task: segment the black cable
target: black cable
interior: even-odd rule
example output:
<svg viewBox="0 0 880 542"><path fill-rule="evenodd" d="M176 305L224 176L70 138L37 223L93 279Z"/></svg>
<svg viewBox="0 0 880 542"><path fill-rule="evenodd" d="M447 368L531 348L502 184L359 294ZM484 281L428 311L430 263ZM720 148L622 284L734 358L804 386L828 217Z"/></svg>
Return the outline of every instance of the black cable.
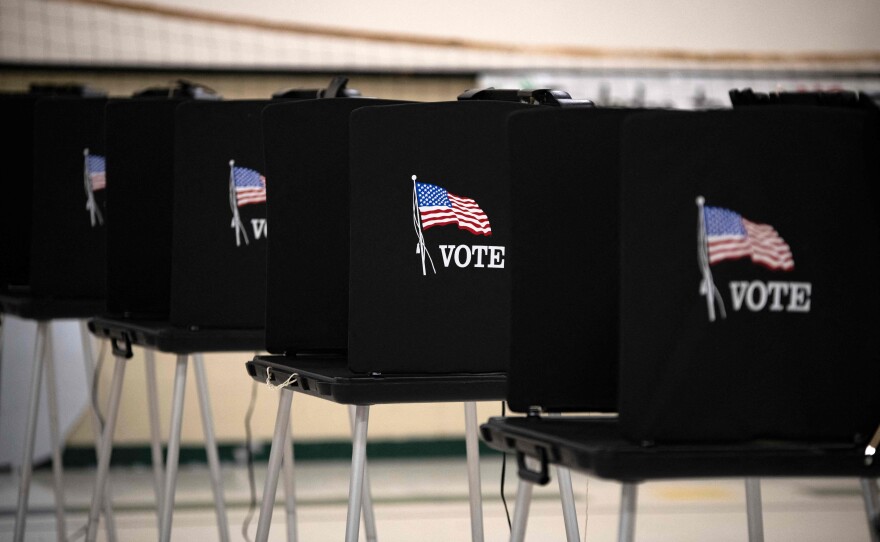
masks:
<svg viewBox="0 0 880 542"><path fill-rule="evenodd" d="M504 508L509 529L512 530L512 527L510 515L504 491L506 468L507 453L503 453L502 457L501 480L500 488L501 498ZM506 416L505 402L502 400L502 417Z"/></svg>
<svg viewBox="0 0 880 542"><path fill-rule="evenodd" d="M247 542L252 542L248 535L248 529L255 512L257 502L256 493L254 465L254 460L252 448L252 437L251 422L256 400L259 383L253 380L250 402L245 419L247 471L250 494L250 498L248 510L242 526L242 535Z"/></svg>

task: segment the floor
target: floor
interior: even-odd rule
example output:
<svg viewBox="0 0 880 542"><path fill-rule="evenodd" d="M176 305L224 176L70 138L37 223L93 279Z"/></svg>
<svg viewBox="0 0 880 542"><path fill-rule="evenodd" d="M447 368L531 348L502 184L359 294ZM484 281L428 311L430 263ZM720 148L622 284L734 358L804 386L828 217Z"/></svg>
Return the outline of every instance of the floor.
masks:
<svg viewBox="0 0 880 542"><path fill-rule="evenodd" d="M463 459L373 461L369 464L379 539L385 542L439 542L470 540L470 526L465 463ZM649 483L640 486L636 535L639 542L740 541L747 540L743 480L711 480ZM801 479L762 481L766 541L869 541L858 479ZM306 542L339 541L344 537L349 465L345 462L313 461L297 464L298 539ZM151 469L147 468L113 469L111 476L118 541L130 542L157 540ZM203 466L182 466L178 483L172 540L219 540L207 471ZM595 542L615 540L620 485L573 474L581 536ZM535 490L526 539L534 542L566 539L555 481ZM26 541L56 541L51 471L37 471L31 492ZM482 473L485 541L498 542L508 539L509 532L499 492L501 465L500 457L483 458ZM224 482L231 540L253 540L257 521L251 522L248 539L241 534L249 498L246 468L232 464L224 465ZM65 474L68 537L84 525L91 493L92 470L67 470ZM12 540L18 479L11 473L0 474L0 540ZM280 489L269 540L287 541L283 493ZM506 492L512 514L516 486L515 469L508 463ZM257 493L262 491L261 472L265 465L257 465ZM98 540L107 540L103 528Z"/></svg>

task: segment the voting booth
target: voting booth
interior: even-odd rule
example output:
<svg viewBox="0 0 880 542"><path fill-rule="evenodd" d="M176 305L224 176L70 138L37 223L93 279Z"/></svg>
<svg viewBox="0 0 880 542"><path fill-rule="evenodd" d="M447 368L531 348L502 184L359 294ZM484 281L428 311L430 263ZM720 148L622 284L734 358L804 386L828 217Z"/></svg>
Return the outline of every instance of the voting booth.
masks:
<svg viewBox="0 0 880 542"><path fill-rule="evenodd" d="M250 294L259 308L261 302L260 273L253 274L253 284L243 287L237 282L245 276L219 239L229 240L237 184L231 161L237 157L258 171L262 154L259 144L259 113L266 102L223 102L209 89L183 82L170 89L148 90L131 99L111 101L107 107L107 177L119 179L107 192L107 312L91 320L88 327L98 336L110 340L116 357L111 394L89 519L89 538L95 535L107 476L126 360L132 357L132 346L146 346L148 406L155 487L160 520L160 539L170 538L180 440L180 427L188 361L194 359L207 456L220 538L229 537L220 469L202 355L206 351L257 350L264 343L261 315L243 312L229 302ZM163 474L153 349L177 355L168 453ZM251 265L264 265L265 252L235 254L240 258L251 257ZM208 300L204 288L194 285L193 273L201 273L201 285L215 288L213 300ZM214 109L187 108L191 102ZM255 185L266 188L258 176ZM223 129L215 123L222 119Z"/></svg>
<svg viewBox="0 0 880 542"><path fill-rule="evenodd" d="M877 114L818 107L747 108L709 112L647 112L627 117L620 132L620 257L618 417L492 419L482 427L482 435L492 447L518 454L521 480L546 483L551 462L624 483L619 540L633 540L637 483L656 478L745 477L750 536L755 540L761 534L759 476L860 476L867 503L876 491L877 465L872 459L880 416L875 384L878 380L875 307L880 290L871 282L878 272L878 227L873 186L876 182ZM558 335L591 333L578 319L557 319ZM521 482L524 511L514 522L522 535L530 491L528 482ZM559 212L575 212L574 201L559 196ZM525 457L537 458L538 468L528 466ZM579 280L585 285L595 278L585 273ZM856 253L859 264L844 264ZM514 291L514 321L528 316L517 315ZM534 315L535 326L547 315Z"/></svg>
<svg viewBox="0 0 880 542"><path fill-rule="evenodd" d="M3 256L0 265L0 309L3 313L36 322L36 343L31 371L30 397L26 409L27 417L15 528L16 538L24 537L42 381L46 380L57 528L65 529L62 457L63 442L60 434L55 352L51 350L54 320L88 318L102 311L104 306L105 233L101 217L104 207L104 106L106 102L100 92L76 85L46 86L32 88L28 94L0 94L0 107L8 128L16 135L7 142L3 154L7 177L2 204L4 234L0 246ZM83 355L87 374L93 373L91 344L83 327Z"/></svg>
<svg viewBox="0 0 880 542"><path fill-rule="evenodd" d="M275 435L281 435L288 420L292 390L355 406L353 467L346 540L356 540L362 500L370 497L363 484L369 404L464 400L466 409L473 537L482 537L474 400L502 399L505 390L510 279L504 263L506 243L510 243L509 186L503 161L507 114L533 107L513 94L513 100L469 100L432 104L390 104L368 100L336 100L277 105L265 110L268 171L280 166L303 177L285 185L284 205L299 209L278 220L281 237L270 237L267 339L271 350L285 355L257 357L246 366L253 379L283 387ZM267 534L272 502L264 500L258 536ZM280 458L281 441L274 439L269 471ZM277 477L267 479L264 495L273 495ZM454 262L452 243L462 245L458 263ZM319 115L320 127L305 121ZM270 202L270 216L279 211ZM367 522L368 535L375 529Z"/></svg>

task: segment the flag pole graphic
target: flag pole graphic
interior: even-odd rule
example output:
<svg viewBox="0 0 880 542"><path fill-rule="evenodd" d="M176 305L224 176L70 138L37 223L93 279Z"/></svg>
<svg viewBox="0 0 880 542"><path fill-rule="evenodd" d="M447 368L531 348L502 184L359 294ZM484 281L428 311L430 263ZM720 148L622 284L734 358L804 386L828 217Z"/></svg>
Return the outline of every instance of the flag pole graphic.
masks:
<svg viewBox="0 0 880 542"><path fill-rule="evenodd" d="M103 225L103 217L94 197L91 180L89 165L89 148L85 148L83 151L84 163L83 172L84 170L84 187L87 197L86 208L90 213L90 218L92 227L96 226L96 219L99 224Z"/></svg>
<svg viewBox="0 0 880 542"><path fill-rule="evenodd" d="M240 220L238 209L235 186L234 175L234 160L230 160L229 163L230 168L229 185L229 196L230 206L233 216L231 227L235 229L236 237L236 246L240 246L240 238L242 235L247 246L250 243L246 232Z"/></svg>
<svg viewBox="0 0 880 542"><path fill-rule="evenodd" d="M436 275L436 270L431 256L427 249L424 239L419 209L418 208L418 197L416 187L417 175L412 175L413 187L413 223L418 239L417 253L420 253L423 273L423 276L426 275L426 271L425 258L427 257L433 271Z"/></svg>
<svg viewBox="0 0 880 542"><path fill-rule="evenodd" d="M709 321L714 323L715 319L715 302L717 301L719 305L719 310L721 318L726 318L726 313L723 301L714 283L709 263L708 250L708 243L705 219L704 207L705 199L701 196L697 196L696 201L698 209L698 255L703 279L700 286L700 293L706 297Z"/></svg>

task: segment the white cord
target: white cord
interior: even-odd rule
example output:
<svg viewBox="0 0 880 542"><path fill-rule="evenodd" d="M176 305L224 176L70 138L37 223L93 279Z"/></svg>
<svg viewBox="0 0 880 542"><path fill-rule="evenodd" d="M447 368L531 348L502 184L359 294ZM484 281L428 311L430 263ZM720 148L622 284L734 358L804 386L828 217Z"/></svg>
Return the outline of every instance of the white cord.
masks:
<svg viewBox="0 0 880 542"><path fill-rule="evenodd" d="M587 532L589 512L589 477L587 477L585 483L585 505L584 522L583 537L583 541L586 542L587 538Z"/></svg>
<svg viewBox="0 0 880 542"><path fill-rule="evenodd" d="M269 389L273 390L277 390L285 387L291 384L296 383L299 375L296 373L292 373L283 383L276 385L271 383L272 375L271 367L267 367L267 373L266 384Z"/></svg>

